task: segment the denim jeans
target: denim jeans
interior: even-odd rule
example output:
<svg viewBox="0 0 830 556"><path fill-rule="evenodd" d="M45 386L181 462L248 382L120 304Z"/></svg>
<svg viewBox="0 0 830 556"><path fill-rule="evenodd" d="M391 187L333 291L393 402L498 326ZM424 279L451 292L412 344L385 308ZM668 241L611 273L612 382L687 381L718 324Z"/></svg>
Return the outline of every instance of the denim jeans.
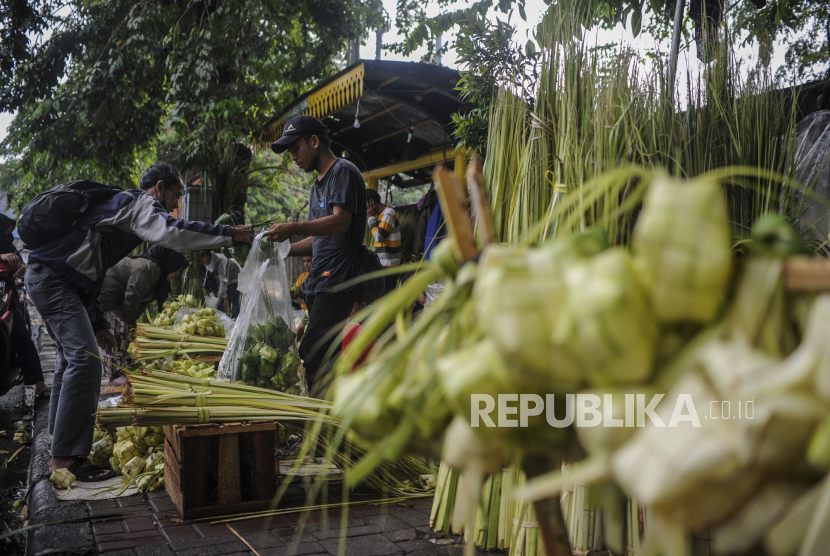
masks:
<svg viewBox="0 0 830 556"><path fill-rule="evenodd" d="M36 262L27 269L25 281L29 295L57 346L57 358L50 402L48 429L53 436L51 450L52 457L87 456L91 448L102 374L102 364L95 334L85 306L81 300L76 287L52 270Z"/></svg>

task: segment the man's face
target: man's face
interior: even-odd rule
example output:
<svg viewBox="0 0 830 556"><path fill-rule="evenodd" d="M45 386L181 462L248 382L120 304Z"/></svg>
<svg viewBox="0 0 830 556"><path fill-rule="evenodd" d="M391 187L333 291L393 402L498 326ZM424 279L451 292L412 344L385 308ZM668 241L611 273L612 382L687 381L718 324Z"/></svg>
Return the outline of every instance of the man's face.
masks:
<svg viewBox="0 0 830 556"><path fill-rule="evenodd" d="M311 267L312 261L312 257L308 256L304 256L306 257L303 257L303 265L306 272L309 272Z"/></svg>
<svg viewBox="0 0 830 556"><path fill-rule="evenodd" d="M183 195L184 187L182 182L178 181L170 184L164 183L159 189L160 196L159 200L163 205L168 213L172 212L178 208L180 199Z"/></svg>
<svg viewBox="0 0 830 556"><path fill-rule="evenodd" d="M288 150L294 163L308 174L316 169L319 161L319 152L313 147L312 143L320 141L313 135L308 141L301 137L290 146Z"/></svg>

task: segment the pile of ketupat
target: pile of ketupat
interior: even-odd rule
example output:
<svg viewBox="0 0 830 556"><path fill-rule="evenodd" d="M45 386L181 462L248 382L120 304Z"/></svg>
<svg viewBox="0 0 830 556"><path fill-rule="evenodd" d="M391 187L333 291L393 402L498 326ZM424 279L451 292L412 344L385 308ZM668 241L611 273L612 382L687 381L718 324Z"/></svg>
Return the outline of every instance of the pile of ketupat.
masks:
<svg viewBox="0 0 830 556"><path fill-rule="evenodd" d="M435 457L443 450L443 461L462 471L458 488L471 502L456 505L455 518L472 530L483 479L513 462L551 471L519 488L520 500L536 500L558 495L569 483L602 485L606 544L612 550L624 550L624 493L646 505L650 519L643 550L662 550L670 556L684 554L688 533L712 526L717 550L734 554L760 542L771 555L820 553L821 533L830 523L830 480L823 480L830 466L830 354L824 338L830 318L830 296L788 291L784 284L785 261L803 250L786 222L771 217L756 223L752 238L744 243L750 255L738 265L732 250L732 233L722 187L750 170L723 170L683 182L661 174L631 169L596 178L625 180L646 196L629 248L609 246L601 231L550 240L537 247L488 246L478 261L460 265L456 241L444 241L432 264L370 310L363 332L341 356L334 390L334 416L350 429L350 440L367 449L370 455L350 471L355 482L380 461L408 454ZM624 402L667 394L654 413L667 426L605 427L550 426L539 403L548 394L546 412L565 423L575 414L572 394L612 395L604 419L631 419ZM522 394L525 416L518 427L471 427L472 394L512 394L514 409ZM410 328L406 326L405 310L423 290L423 279L445 276L445 291ZM699 419L700 428L688 421L692 404L702 418L713 403L727 402L736 410L754 401L752 419ZM348 371L373 339L381 345L353 375ZM562 461L581 461L567 475L557 470Z"/></svg>
<svg viewBox="0 0 830 556"><path fill-rule="evenodd" d="M164 445L165 437L162 426L144 427L127 426L106 430L96 426L93 435L93 445L87 460L93 465L109 468L123 476L122 490L135 486L140 492L152 491L164 485ZM66 469L58 469L51 474L50 481L59 488L70 488L76 477Z"/></svg>
<svg viewBox="0 0 830 556"><path fill-rule="evenodd" d="M176 316L179 309L183 307L190 308L197 308L200 306L198 301L190 294L177 296L174 300L164 302L162 311L154 318L152 325L158 327L168 327L176 324Z"/></svg>
<svg viewBox="0 0 830 556"><path fill-rule="evenodd" d="M225 337L225 328L219 321L216 316L216 311L211 308L204 308L193 313L182 316L182 323L173 325L173 330L182 334L197 334L201 336L216 337Z"/></svg>

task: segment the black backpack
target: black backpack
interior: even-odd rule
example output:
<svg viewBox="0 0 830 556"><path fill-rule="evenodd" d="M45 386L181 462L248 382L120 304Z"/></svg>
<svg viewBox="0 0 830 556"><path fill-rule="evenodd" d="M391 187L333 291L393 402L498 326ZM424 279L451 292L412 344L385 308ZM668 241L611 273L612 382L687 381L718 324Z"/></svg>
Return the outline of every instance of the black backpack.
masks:
<svg viewBox="0 0 830 556"><path fill-rule="evenodd" d="M19 216L17 228L19 236L29 249L35 249L63 236L69 231L84 229L80 222L88 209L111 198L123 190L117 187L102 184L89 180L78 180L61 184L37 196L26 205Z"/></svg>

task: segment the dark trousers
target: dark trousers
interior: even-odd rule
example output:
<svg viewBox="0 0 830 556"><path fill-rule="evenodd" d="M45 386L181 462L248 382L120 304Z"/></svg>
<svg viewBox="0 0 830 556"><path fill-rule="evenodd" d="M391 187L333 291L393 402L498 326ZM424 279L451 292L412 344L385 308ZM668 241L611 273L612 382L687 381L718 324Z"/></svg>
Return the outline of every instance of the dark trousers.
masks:
<svg viewBox="0 0 830 556"><path fill-rule="evenodd" d="M38 353L26 324L23 306L15 291L10 308L13 320L11 335L11 341L16 354L25 385L32 385L44 380L42 369Z"/></svg>
<svg viewBox="0 0 830 556"><path fill-rule="evenodd" d="M238 290L238 283L234 283L227 286L227 296L229 300L231 308L230 314L231 318L237 318L239 314L240 310L240 294Z"/></svg>
<svg viewBox="0 0 830 556"><path fill-rule="evenodd" d="M299 353L304 365L309 391L313 394L322 394L329 385L328 375L334 360L341 350L343 329L359 295L359 288L354 288L349 292L323 293L312 296L306 296L306 304L309 310L309 320L299 348Z"/></svg>
<svg viewBox="0 0 830 556"><path fill-rule="evenodd" d="M79 295L77 288L46 267L34 262L27 270L25 280L29 296L43 319L49 333L56 344L56 365L50 401L48 431L52 434L51 455L55 457L87 456L91 449L102 374L102 364L95 334L86 308Z"/></svg>

